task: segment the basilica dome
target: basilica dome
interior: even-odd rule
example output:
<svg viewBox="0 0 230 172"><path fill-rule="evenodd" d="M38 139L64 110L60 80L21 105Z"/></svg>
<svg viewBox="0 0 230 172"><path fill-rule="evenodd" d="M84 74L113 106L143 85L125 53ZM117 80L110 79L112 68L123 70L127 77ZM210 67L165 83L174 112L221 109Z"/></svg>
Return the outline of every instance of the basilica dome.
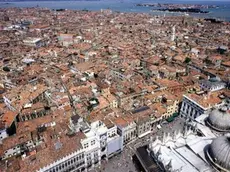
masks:
<svg viewBox="0 0 230 172"><path fill-rule="evenodd" d="M208 158L211 162L218 170L223 171L229 172L230 170L230 137L228 136L222 136L220 137L219 137L214 140L213 140L208 149Z"/></svg>
<svg viewBox="0 0 230 172"><path fill-rule="evenodd" d="M212 128L218 131L230 131L230 115L229 111L227 107L223 107L219 109L216 109L212 110L207 119L207 124Z"/></svg>

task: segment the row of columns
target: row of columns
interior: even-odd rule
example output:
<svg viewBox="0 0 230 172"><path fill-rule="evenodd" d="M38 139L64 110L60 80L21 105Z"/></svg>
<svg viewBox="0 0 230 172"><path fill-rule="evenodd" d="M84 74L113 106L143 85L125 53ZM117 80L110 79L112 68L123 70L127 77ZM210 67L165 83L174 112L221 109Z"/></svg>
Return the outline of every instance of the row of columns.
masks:
<svg viewBox="0 0 230 172"><path fill-rule="evenodd" d="M46 110L42 110L40 111L35 111L29 114L20 114L19 117L20 122L21 122L34 119L37 118L42 117L47 115L47 111Z"/></svg>
<svg viewBox="0 0 230 172"><path fill-rule="evenodd" d="M132 139L136 137L136 131L135 130L131 130L133 131L129 132L125 135L124 136L124 142L125 144L132 140L134 140Z"/></svg>
<svg viewBox="0 0 230 172"><path fill-rule="evenodd" d="M183 114L181 115L186 115L186 118L195 119L199 114L199 112L194 108L190 105L185 102L183 102L181 108L181 110Z"/></svg>

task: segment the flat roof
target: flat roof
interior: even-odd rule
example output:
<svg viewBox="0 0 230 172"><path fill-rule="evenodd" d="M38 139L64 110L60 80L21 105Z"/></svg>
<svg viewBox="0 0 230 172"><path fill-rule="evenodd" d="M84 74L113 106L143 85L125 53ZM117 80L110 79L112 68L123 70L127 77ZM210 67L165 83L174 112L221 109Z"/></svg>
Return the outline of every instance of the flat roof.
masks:
<svg viewBox="0 0 230 172"><path fill-rule="evenodd" d="M207 138L203 137L198 137L187 143L187 144L189 147L195 154L200 156L203 160L204 161L206 161L204 150L206 146L212 143L212 139Z"/></svg>
<svg viewBox="0 0 230 172"><path fill-rule="evenodd" d="M29 37L24 40L22 41L25 43L35 43L41 40L41 38L33 38Z"/></svg>
<svg viewBox="0 0 230 172"><path fill-rule="evenodd" d="M183 146L184 147L177 148L176 151L178 153L194 166L195 168L201 172L210 171L211 171L211 169L209 165L193 152L189 149L187 147Z"/></svg>

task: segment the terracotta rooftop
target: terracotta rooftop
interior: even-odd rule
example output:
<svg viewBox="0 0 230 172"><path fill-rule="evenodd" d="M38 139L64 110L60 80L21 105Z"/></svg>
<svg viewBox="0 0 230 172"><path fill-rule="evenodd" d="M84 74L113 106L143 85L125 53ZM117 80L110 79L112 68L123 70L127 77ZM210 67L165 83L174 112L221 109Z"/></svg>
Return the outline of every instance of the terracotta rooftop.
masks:
<svg viewBox="0 0 230 172"><path fill-rule="evenodd" d="M155 83L159 84L164 87L169 87L179 86L183 85L178 82L174 80L164 79L159 79L155 81L157 82Z"/></svg>
<svg viewBox="0 0 230 172"><path fill-rule="evenodd" d="M11 125L14 121L17 115L17 112L10 111L6 111L8 112L5 112L1 118L2 122L8 127L12 126Z"/></svg>
<svg viewBox="0 0 230 172"><path fill-rule="evenodd" d="M128 125L129 123L121 117L118 117L111 120L118 126L123 127L129 126Z"/></svg>
<svg viewBox="0 0 230 172"><path fill-rule="evenodd" d="M28 141L32 140L31 133L29 132L25 132L27 133L19 134L5 138L3 141L3 150L5 151L18 145L22 143L24 143Z"/></svg>
<svg viewBox="0 0 230 172"><path fill-rule="evenodd" d="M199 104L203 107L205 108L209 108L213 106L222 102L222 100L218 97L220 93L218 90L217 92L207 93L209 94L198 95L194 93L192 94L186 94L187 98L188 97Z"/></svg>
<svg viewBox="0 0 230 172"><path fill-rule="evenodd" d="M60 131L55 131L51 129L53 131L48 131L44 134L45 144L40 146L41 147L31 158L31 156L22 161L20 161L20 171L23 172L35 171L62 158L80 149L81 149L81 142L80 144L81 139L85 138L84 134L79 132L79 133L74 134L76 135L70 137L65 135L65 133ZM53 132L58 133L59 133L57 138L51 138L50 136ZM54 146L59 143L59 147Z"/></svg>

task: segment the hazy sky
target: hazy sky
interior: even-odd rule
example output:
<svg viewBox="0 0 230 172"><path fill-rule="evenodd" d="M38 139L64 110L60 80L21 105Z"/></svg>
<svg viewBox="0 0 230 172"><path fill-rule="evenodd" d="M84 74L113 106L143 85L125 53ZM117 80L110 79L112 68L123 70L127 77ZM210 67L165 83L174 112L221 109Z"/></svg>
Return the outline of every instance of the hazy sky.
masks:
<svg viewBox="0 0 230 172"><path fill-rule="evenodd" d="M229 2L230 4L230 0L161 0L163 1L159 0L137 0L138 1L146 1L151 2L152 1L153 3L158 2L156 3L172 2L172 3L175 2L184 2L182 3L191 2ZM129 1L136 1L134 0L128 0ZM123 0L125 1L127 1L125 0Z"/></svg>
<svg viewBox="0 0 230 172"><path fill-rule="evenodd" d="M208 2L206 1L219 2L230 2L230 0L189 0L189 2L194 1L200 1L200 2L204 1ZM173 2L174 1L180 1L187 2L187 0L169 0ZM160 0L158 1L160 4ZM158 0L154 0L156 1Z"/></svg>
<svg viewBox="0 0 230 172"><path fill-rule="evenodd" d="M209 2L230 2L230 0L188 0L189 2L193 1L197 1L202 2L202 1ZM168 0L169 1L173 2L175 1L179 2L177 1L186 2L187 2L187 0ZM161 0L153 0L155 2L159 2L160 4ZM150 1L152 0L150 0L148 0ZM166 0L164 0L166 1L168 1Z"/></svg>

